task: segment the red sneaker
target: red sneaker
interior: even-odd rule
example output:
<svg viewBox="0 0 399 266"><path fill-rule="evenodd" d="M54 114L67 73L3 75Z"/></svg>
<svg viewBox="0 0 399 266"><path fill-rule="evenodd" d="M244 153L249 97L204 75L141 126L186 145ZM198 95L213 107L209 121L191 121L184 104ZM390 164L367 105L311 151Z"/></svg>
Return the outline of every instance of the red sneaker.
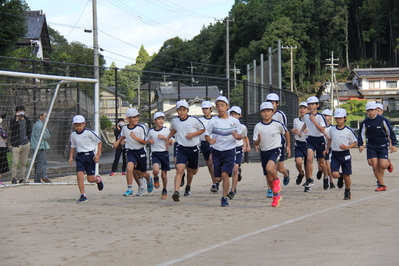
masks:
<svg viewBox="0 0 399 266"><path fill-rule="evenodd" d="M386 186L384 185L380 185L379 187L374 190L377 192L382 191L386 191Z"/></svg>
<svg viewBox="0 0 399 266"><path fill-rule="evenodd" d="M272 207L278 207L280 202L282 198L280 193L277 194L273 196Z"/></svg>
<svg viewBox="0 0 399 266"><path fill-rule="evenodd" d="M272 189L274 194L277 193L279 193L281 190L280 183L280 179L278 178L279 179L275 179L272 184L273 184L273 189Z"/></svg>
<svg viewBox="0 0 399 266"><path fill-rule="evenodd" d="M394 169L394 168L390 160L388 159L389 164L388 169L387 167L388 172L392 173Z"/></svg>
<svg viewBox="0 0 399 266"><path fill-rule="evenodd" d="M113 176L116 174L113 172L112 172L108 175Z"/></svg>

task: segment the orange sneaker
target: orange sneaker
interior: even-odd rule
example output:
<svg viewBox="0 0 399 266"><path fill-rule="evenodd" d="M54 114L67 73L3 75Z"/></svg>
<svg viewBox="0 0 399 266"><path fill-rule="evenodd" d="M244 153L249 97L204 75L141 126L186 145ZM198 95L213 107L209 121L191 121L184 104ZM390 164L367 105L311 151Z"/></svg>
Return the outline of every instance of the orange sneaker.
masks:
<svg viewBox="0 0 399 266"><path fill-rule="evenodd" d="M278 207L280 202L282 198L280 193L277 194L273 196L272 207Z"/></svg>
<svg viewBox="0 0 399 266"><path fill-rule="evenodd" d="M384 185L380 185L379 187L374 190L377 192L382 191L386 191L386 186Z"/></svg>
<svg viewBox="0 0 399 266"><path fill-rule="evenodd" d="M273 184L273 193L279 193L281 190L280 183L280 179L278 178L279 179L275 179L272 184Z"/></svg>
<svg viewBox="0 0 399 266"><path fill-rule="evenodd" d="M388 161L389 165L387 169L388 171L388 172L392 173L394 169L394 168L390 160L388 158Z"/></svg>

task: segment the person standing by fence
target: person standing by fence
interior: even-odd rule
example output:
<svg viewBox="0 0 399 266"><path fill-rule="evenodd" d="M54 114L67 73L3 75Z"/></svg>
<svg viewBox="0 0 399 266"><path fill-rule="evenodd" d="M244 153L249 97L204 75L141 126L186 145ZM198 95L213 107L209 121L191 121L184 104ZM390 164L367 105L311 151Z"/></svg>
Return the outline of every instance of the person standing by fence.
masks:
<svg viewBox="0 0 399 266"><path fill-rule="evenodd" d="M123 140L115 150L115 157L112 165L112 169L110 174L108 175L113 176L114 176L117 171L119 162L121 156L122 154L122 175L126 175L126 155L125 144L125 140ZM117 122L117 124L114 130L114 134L116 138L116 140L118 140L122 128L125 124L125 122L123 118L119 118Z"/></svg>

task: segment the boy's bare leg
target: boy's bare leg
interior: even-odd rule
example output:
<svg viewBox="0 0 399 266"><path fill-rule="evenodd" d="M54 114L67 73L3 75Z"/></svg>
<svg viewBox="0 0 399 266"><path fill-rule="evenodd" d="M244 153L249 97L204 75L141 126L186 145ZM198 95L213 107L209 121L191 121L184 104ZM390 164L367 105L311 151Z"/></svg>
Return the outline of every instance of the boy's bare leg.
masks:
<svg viewBox="0 0 399 266"><path fill-rule="evenodd" d="M223 185L222 183L223 189L223 197L227 197L227 195L229 191L230 184L229 179L229 175L228 173L223 171L221 175L222 175L222 177Z"/></svg>
<svg viewBox="0 0 399 266"><path fill-rule="evenodd" d="M174 191L179 191L180 186L182 178L183 175L185 170L186 166L185 164L177 164L176 167L176 173L174 183Z"/></svg>
<svg viewBox="0 0 399 266"><path fill-rule="evenodd" d="M77 173L77 177L78 187L81 194L85 194L84 181L84 172L82 171L78 171Z"/></svg>

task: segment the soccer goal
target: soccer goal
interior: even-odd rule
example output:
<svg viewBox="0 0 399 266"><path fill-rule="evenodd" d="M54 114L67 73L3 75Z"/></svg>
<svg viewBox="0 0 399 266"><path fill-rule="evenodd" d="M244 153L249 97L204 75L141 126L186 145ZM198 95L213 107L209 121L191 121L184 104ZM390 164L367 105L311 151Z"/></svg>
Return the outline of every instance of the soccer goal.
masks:
<svg viewBox="0 0 399 266"><path fill-rule="evenodd" d="M9 171L0 173L0 180L4 186L25 184L34 185L76 184L76 175L75 166L70 167L68 162L69 154L69 136L73 129L72 121L73 115L80 114L86 117L87 128L93 129L100 137L100 100L99 83L97 79L18 72L0 70L0 114L3 120L0 125L8 136L7 143L14 132L10 132L11 128L11 120L18 116L17 109L22 106L25 110L23 115L26 122L24 126L32 128L34 124L44 112L48 114L41 131L38 143L42 141L46 128L51 136L47 141L51 148L45 152L48 163L47 173L53 183L34 183L35 161L39 151L39 146L35 149L29 149L29 155L26 164L17 163L17 184L11 184L12 171L13 151L8 149L9 145L5 148ZM90 86L91 92L94 83L94 100L81 92L81 87ZM100 171L97 163L96 174ZM26 138L20 141L27 142ZM20 156L25 152L20 151Z"/></svg>

